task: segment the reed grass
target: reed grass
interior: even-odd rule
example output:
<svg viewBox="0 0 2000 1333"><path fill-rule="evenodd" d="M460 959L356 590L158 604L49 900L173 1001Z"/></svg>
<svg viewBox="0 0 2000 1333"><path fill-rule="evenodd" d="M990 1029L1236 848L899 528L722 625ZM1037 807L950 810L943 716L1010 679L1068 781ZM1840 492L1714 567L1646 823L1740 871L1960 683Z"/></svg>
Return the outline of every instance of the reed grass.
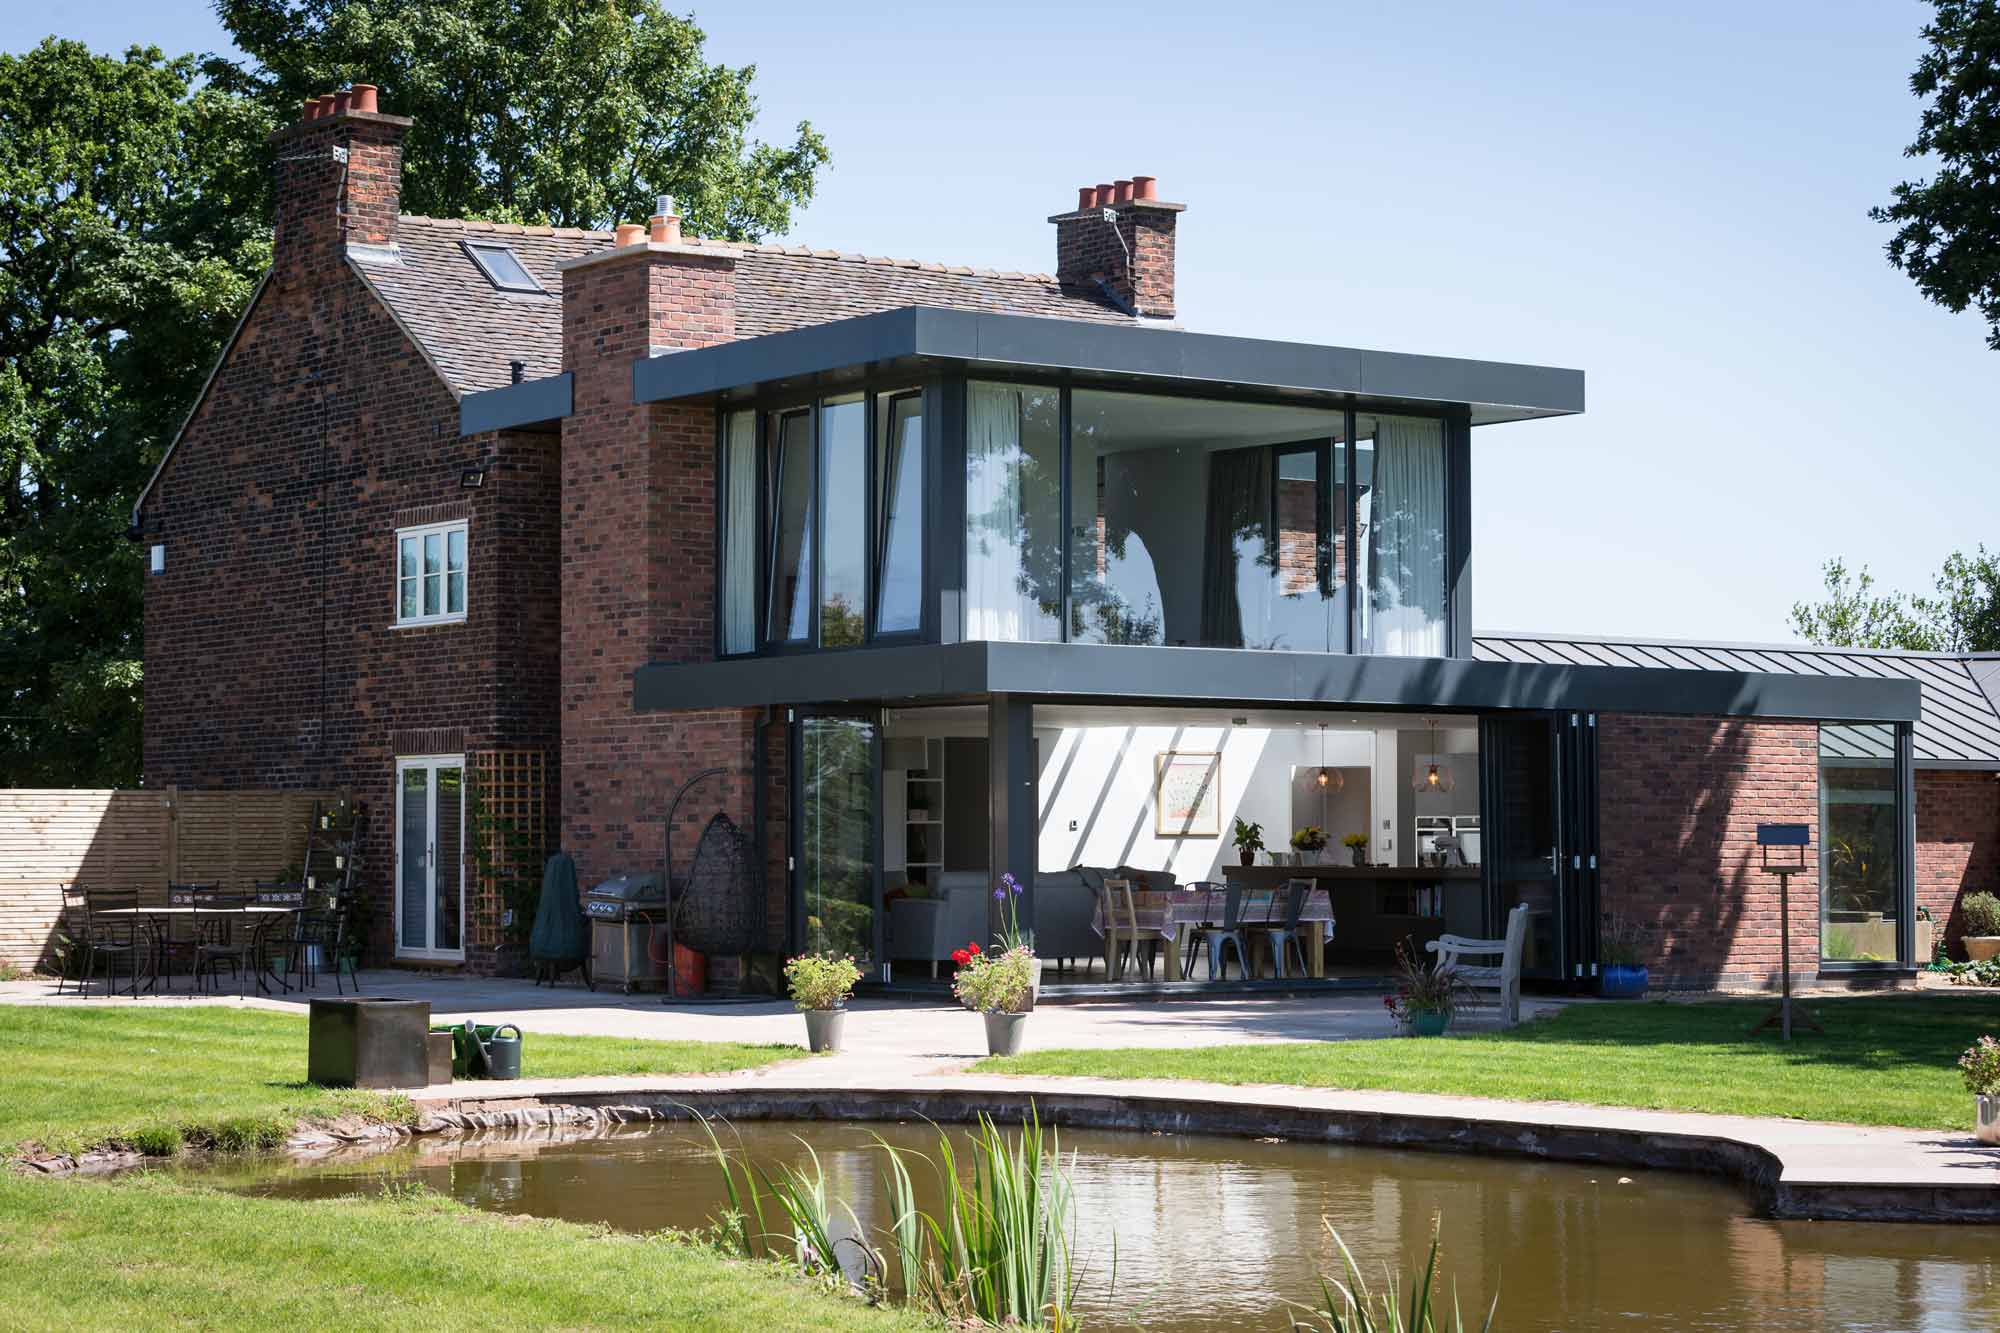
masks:
<svg viewBox="0 0 2000 1333"><path fill-rule="evenodd" d="M1465 1322L1454 1293L1448 1314L1436 1301L1434 1292L1440 1251L1440 1236L1435 1218L1429 1250L1419 1275L1409 1280L1407 1301L1401 1296L1402 1278L1395 1270L1385 1267L1382 1287L1371 1289L1347 1245L1329 1220L1321 1220L1340 1253L1344 1272L1338 1278L1320 1274L1321 1300L1317 1307L1300 1307L1291 1328L1309 1333L1467 1333L1475 1327ZM1497 1313L1498 1293L1477 1328L1477 1333L1490 1333Z"/></svg>

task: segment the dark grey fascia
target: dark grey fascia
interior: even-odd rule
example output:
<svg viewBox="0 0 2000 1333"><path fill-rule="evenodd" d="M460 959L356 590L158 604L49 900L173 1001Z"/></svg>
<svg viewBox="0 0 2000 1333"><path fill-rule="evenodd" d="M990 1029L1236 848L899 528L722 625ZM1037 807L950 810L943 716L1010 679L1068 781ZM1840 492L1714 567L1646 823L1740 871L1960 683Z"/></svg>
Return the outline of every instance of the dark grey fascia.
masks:
<svg viewBox="0 0 2000 1333"><path fill-rule="evenodd" d="M1120 324L910 307L638 361L633 369L635 402L746 394L768 386L836 383L875 369L948 365L997 373L1050 373L1065 381L1135 388L1177 386L1434 406L1469 406L1474 425L1583 412L1584 374L1576 370L1239 338Z"/></svg>
<svg viewBox="0 0 2000 1333"><path fill-rule="evenodd" d="M1553 709L1829 721L1915 721L1921 697L1915 681L1792 675L1191 648L980 642L792 655L696 664L650 664L635 673L634 708L639 711L845 703L900 704L1011 694L1113 703L1278 705L1457 710Z"/></svg>
<svg viewBox="0 0 2000 1333"><path fill-rule="evenodd" d="M460 400L462 436L505 430L557 430L561 420L571 414L573 407L573 375L566 373L468 394Z"/></svg>

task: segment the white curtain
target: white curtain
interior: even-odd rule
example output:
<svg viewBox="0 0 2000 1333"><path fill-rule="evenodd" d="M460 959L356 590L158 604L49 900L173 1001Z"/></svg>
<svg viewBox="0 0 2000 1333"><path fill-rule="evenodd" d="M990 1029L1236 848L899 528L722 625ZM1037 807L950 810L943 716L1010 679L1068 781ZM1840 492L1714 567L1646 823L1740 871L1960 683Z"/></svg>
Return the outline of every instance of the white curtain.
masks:
<svg viewBox="0 0 2000 1333"><path fill-rule="evenodd" d="M756 644L756 611L757 483L755 414L747 411L729 414L726 431L726 486L724 560L724 651L733 653L754 651Z"/></svg>
<svg viewBox="0 0 2000 1333"><path fill-rule="evenodd" d="M1021 485L1023 463L1021 391L1004 385L974 383L968 386L966 591L965 636L972 640L1022 640L1029 637L1039 610L1029 593L1022 548L1027 529Z"/></svg>
<svg viewBox="0 0 2000 1333"><path fill-rule="evenodd" d="M1379 419L1374 454L1374 489L1371 499L1370 567L1368 644L1371 651L1384 654L1441 657L1446 655L1445 585L1445 453L1442 421L1385 417Z"/></svg>

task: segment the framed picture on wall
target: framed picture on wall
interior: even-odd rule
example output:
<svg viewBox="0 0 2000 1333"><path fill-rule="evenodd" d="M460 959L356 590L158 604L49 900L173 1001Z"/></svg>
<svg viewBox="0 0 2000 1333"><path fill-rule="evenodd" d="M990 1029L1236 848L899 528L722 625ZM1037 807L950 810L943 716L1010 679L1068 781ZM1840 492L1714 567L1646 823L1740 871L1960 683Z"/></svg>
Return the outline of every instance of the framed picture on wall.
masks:
<svg viewBox="0 0 2000 1333"><path fill-rule="evenodd" d="M1220 752L1162 751L1156 757L1155 805L1156 809L1156 837L1221 837Z"/></svg>

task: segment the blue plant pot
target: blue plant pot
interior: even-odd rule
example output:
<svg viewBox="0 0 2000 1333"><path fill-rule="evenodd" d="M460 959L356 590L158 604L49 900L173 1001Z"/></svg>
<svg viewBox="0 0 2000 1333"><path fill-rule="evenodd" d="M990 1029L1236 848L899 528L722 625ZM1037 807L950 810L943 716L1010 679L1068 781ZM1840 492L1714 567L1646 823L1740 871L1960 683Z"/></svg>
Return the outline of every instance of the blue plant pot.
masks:
<svg viewBox="0 0 2000 1333"><path fill-rule="evenodd" d="M1419 1011L1412 1014L1410 1019L1412 1031L1418 1036L1440 1036L1445 1032L1450 1020L1449 1014L1441 1011Z"/></svg>
<svg viewBox="0 0 2000 1333"><path fill-rule="evenodd" d="M1643 996L1648 989L1649 975L1646 966L1606 965L1599 970L1599 994L1609 998L1630 998Z"/></svg>

